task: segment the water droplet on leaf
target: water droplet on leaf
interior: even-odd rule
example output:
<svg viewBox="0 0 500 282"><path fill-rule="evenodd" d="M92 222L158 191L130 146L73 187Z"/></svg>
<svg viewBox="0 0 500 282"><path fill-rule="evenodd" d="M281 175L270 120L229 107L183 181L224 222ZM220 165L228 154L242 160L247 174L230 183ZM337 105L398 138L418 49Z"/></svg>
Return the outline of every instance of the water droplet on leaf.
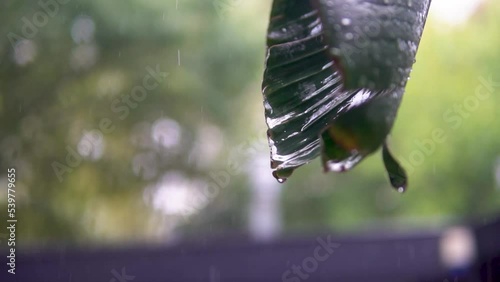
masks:
<svg viewBox="0 0 500 282"><path fill-rule="evenodd" d="M406 191L407 183L407 176L405 171L394 158L388 149L387 142L384 142L383 149L382 148L383 161L390 180L391 184L398 192L402 193Z"/></svg>

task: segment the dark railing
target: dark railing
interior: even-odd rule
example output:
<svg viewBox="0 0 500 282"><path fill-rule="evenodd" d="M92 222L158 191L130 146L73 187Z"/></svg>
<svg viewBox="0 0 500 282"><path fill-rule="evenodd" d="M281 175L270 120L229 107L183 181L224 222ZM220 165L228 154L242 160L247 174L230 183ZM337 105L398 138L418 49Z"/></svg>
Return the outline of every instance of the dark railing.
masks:
<svg viewBox="0 0 500 282"><path fill-rule="evenodd" d="M431 282L480 281L495 282L500 281L500 220L469 226L476 239L476 253L474 261L464 268L451 270L444 267L442 263L440 248L442 232L434 232L398 236L371 235L340 237L326 234L316 237L296 239L283 239L268 243L256 243L245 239L176 244L175 246L150 246L92 250L72 250L65 248L37 251L20 254L16 262L16 275L8 274L3 263L0 281L73 282L87 281L92 282L115 282L138 281L144 282L177 281L208 281L213 282L236 281L294 281L325 281L358 282L425 281Z"/></svg>

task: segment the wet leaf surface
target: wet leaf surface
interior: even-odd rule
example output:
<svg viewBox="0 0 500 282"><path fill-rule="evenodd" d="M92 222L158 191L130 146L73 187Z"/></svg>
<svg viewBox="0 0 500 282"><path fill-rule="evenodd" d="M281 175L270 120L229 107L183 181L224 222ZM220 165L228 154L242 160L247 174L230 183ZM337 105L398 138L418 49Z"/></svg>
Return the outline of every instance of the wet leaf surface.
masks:
<svg viewBox="0 0 500 282"><path fill-rule="evenodd" d="M313 0L309 1L275 0L273 4L267 38L267 53L263 84L264 105L271 153L271 166L274 176L283 183L296 168L309 162L321 154L324 170L342 172L352 168L368 155L376 151L383 144L393 125L415 57L425 22L430 0L355 0L351 1L337 0ZM384 145L383 158L393 186L397 189L406 185L406 175Z"/></svg>

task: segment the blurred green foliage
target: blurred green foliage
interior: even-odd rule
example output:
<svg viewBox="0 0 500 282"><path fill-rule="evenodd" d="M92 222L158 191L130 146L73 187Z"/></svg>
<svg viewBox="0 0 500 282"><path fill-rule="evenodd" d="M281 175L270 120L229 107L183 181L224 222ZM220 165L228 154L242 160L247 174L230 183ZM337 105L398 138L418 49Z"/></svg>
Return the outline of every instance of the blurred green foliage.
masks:
<svg viewBox="0 0 500 282"><path fill-rule="evenodd" d="M0 150L1 186L6 187L7 167L17 167L16 195L19 243L24 246L59 242L94 244L141 241L164 241L185 233L201 236L226 232L245 232L254 167L248 162L255 156L268 155L260 87L264 61L265 39L270 4L245 1L167 1L155 0L133 1L41 1L54 3L51 15L37 2L7 0L0 4ZM285 232L311 232L316 229L356 230L374 224L389 224L403 228L442 223L451 218L479 217L500 211L500 189L494 178L500 174L500 130L496 113L500 104L500 37L500 3L488 0L465 26L450 28L432 19L432 10L392 136L393 153L407 162L410 179L409 191L402 196L389 188L379 152L348 174L323 174L318 160L296 171L292 179L282 186L282 207ZM162 179L205 191L209 186L215 189L213 196L186 215L165 212L156 201L155 187ZM144 100L129 104L124 100L156 66L168 75L147 93ZM0 189L1 222L6 221L7 191ZM476 98L477 88L490 80L497 82L492 88L481 88L484 99ZM101 133L99 141L84 143L85 133ZM155 134L154 127L160 123L166 131ZM29 21L37 30L26 33ZM103 118L108 122L104 127L111 130L100 130ZM68 163L68 156L76 159L74 167ZM118 111L114 104L129 109Z"/></svg>

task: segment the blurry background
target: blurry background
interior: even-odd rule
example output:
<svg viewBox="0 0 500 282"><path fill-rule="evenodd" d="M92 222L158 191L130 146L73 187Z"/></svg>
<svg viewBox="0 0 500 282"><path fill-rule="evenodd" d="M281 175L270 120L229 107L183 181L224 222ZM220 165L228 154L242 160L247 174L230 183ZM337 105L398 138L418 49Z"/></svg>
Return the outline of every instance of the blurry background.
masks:
<svg viewBox="0 0 500 282"><path fill-rule="evenodd" d="M410 174L409 191L402 195L390 188L379 152L351 172L344 174L323 174L319 160L301 168L284 184L278 184L271 175L260 86L264 64L266 31L271 3L267 1L220 0L210 1L181 0L103 1L58 0L26 1L3 0L0 8L0 187L7 187L7 168L15 166L17 178L16 195L18 223L17 240L21 247L42 246L57 243L101 245L141 242L168 242L179 238L248 233L259 239L331 229L341 232L353 232L373 228L411 229L436 227L470 218L481 219L500 211L500 131L497 114L500 103L500 3L496 1L456 1L434 0L415 65L391 139L393 150ZM0 189L1 221L6 221L7 191Z"/></svg>

